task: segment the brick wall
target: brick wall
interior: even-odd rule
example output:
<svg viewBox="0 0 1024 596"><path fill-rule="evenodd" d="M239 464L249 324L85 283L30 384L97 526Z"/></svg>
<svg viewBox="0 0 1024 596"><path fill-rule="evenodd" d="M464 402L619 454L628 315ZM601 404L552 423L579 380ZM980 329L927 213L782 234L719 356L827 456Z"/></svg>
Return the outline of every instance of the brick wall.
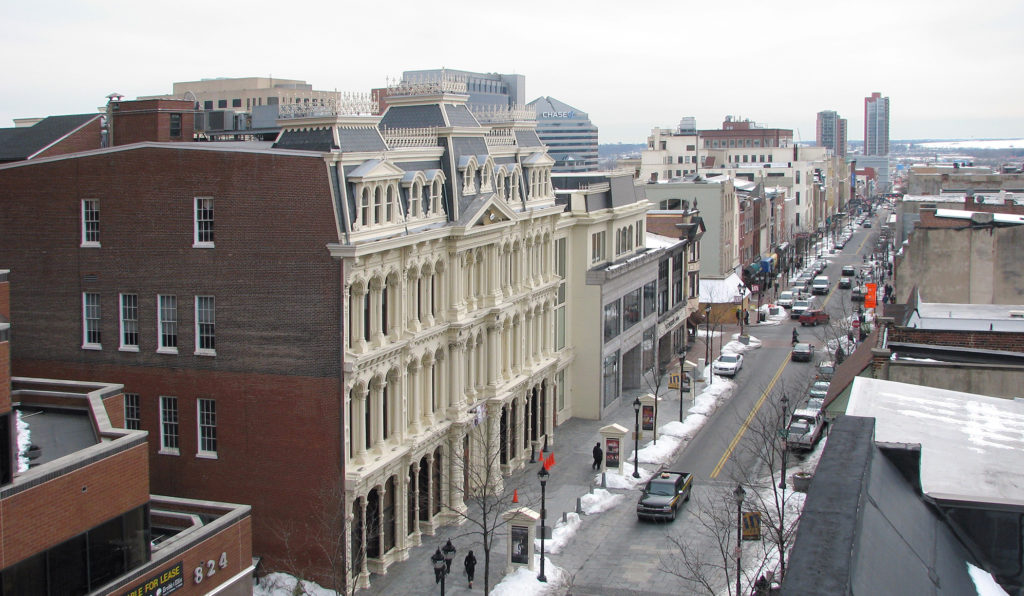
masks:
<svg viewBox="0 0 1024 596"><path fill-rule="evenodd" d="M111 127L114 145L118 146L145 141L166 142L192 142L194 131L194 105L191 101L177 100L140 100L118 102L112 106L111 112L112 116ZM178 137L170 137L170 113L181 114L181 131Z"/></svg>
<svg viewBox="0 0 1024 596"><path fill-rule="evenodd" d="M299 527L314 515L316 497L322 486L341 482L341 266L327 254L326 244L338 241L325 164L320 158L168 147L139 148L0 169L0 209L5 215L0 250L19 283L12 289L11 309L18 322L18 341L11 356L15 375L122 383L125 391L140 394L142 430L148 430L153 493L253 504L255 548L272 568L284 551L280 528ZM194 355L194 298L197 294L216 297L216 357ZM178 296L178 355L157 354L157 293ZM179 456L158 454L160 434L158 403L160 395L178 396L181 445ZM218 459L197 458L197 398L216 399ZM138 352L119 351L118 293L138 294L140 343ZM197 195L215 198L215 249L192 248L194 199ZM84 291L100 293L102 350L82 350L82 295ZM80 213L82 198L100 199L100 248L81 248ZM307 560L315 557L315 546L291 550Z"/></svg>
<svg viewBox="0 0 1024 596"><path fill-rule="evenodd" d="M888 333L888 342L916 343L932 345L955 346L968 348L1024 352L1024 333L969 331L926 330L897 327L892 327Z"/></svg>
<svg viewBox="0 0 1024 596"><path fill-rule="evenodd" d="M147 480L147 458L145 446L140 445L18 493L0 501L0 522L4 539L0 544L0 569L60 543L127 511L145 504L149 499L149 486Z"/></svg>
<svg viewBox="0 0 1024 596"><path fill-rule="evenodd" d="M79 129L73 132L48 149L34 158L50 157L101 148L101 128L99 114L97 117Z"/></svg>

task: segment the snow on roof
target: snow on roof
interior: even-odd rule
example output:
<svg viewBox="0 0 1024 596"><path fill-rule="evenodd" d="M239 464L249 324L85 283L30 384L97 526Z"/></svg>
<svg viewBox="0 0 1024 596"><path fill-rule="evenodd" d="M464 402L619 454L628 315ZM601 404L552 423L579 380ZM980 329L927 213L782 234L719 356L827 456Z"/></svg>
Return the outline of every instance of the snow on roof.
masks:
<svg viewBox="0 0 1024 596"><path fill-rule="evenodd" d="M648 232L645 237L645 246L654 249L666 249L677 245L685 240L679 238L675 239Z"/></svg>
<svg viewBox="0 0 1024 596"><path fill-rule="evenodd" d="M1024 305L982 304L935 303L919 302L907 322L907 327L922 329L991 331L1024 332Z"/></svg>
<svg viewBox="0 0 1024 596"><path fill-rule="evenodd" d="M947 209L936 209L935 216L942 218L949 218L970 220L975 213L989 213L963 210ZM1024 215L1011 214L1005 213L991 213L994 222L1000 223L1019 224L1024 224Z"/></svg>
<svg viewBox="0 0 1024 596"><path fill-rule="evenodd" d="M854 381L847 410L848 415L876 418L875 441L879 444L921 445L920 479L923 493L932 499L1024 506L1024 425L1024 402L969 393L857 376Z"/></svg>
<svg viewBox="0 0 1024 596"><path fill-rule="evenodd" d="M717 279L701 277L699 281L699 303L724 303L737 301L740 297L737 288L742 282L740 276L734 273L723 279Z"/></svg>

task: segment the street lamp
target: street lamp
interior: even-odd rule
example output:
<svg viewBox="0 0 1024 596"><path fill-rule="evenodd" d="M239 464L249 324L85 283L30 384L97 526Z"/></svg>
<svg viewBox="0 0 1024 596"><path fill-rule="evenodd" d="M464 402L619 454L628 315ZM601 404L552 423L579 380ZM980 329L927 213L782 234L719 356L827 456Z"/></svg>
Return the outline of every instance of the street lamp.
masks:
<svg viewBox="0 0 1024 596"><path fill-rule="evenodd" d="M786 476L788 445L788 437L789 431L787 422L788 408L789 401L784 393L780 401L782 408L782 427L779 432L782 442L781 467L781 478L778 487L782 490L781 497L782 506L780 508L780 532L779 537L780 547L779 551L780 557L780 577L785 577L785 543L786 529L784 521L785 503Z"/></svg>
<svg viewBox="0 0 1024 596"><path fill-rule="evenodd" d="M545 536L546 532L545 528L546 516L546 483L550 474L543 464L538 472L538 476L542 490L541 515L541 545L540 572L537 579L541 582L547 582L545 574Z"/></svg>
<svg viewBox="0 0 1024 596"><path fill-rule="evenodd" d="M743 335L744 325L743 321L744 301L744 292L745 288L744 284L740 283L737 286L739 298L740 311L737 318L738 318L740 327L740 335Z"/></svg>
<svg viewBox="0 0 1024 596"><path fill-rule="evenodd" d="M441 589L441 595L444 596L445 592L445 577L447 573L446 568L445 558L441 551L439 546L430 558L433 564L435 576L435 583L440 583Z"/></svg>
<svg viewBox="0 0 1024 596"><path fill-rule="evenodd" d="M733 493L737 506L737 533L736 556L736 595L739 596L741 593L741 550L742 528L742 505L745 495L745 490L738 484Z"/></svg>
<svg viewBox="0 0 1024 596"><path fill-rule="evenodd" d="M641 407L641 402L637 396L632 403L635 414L634 448L634 465L633 478L640 478L638 471L638 448L639 426L639 414Z"/></svg>
<svg viewBox="0 0 1024 596"><path fill-rule="evenodd" d="M706 351L705 366L710 366L711 345L710 326L710 315L712 308L709 303L705 308L706 330ZM708 383L709 385L713 383L713 372L708 375Z"/></svg>
<svg viewBox="0 0 1024 596"><path fill-rule="evenodd" d="M684 421L684 386L686 378L685 361L685 352L680 352L678 355L680 369L679 386L679 397L680 401L679 418L680 423Z"/></svg>

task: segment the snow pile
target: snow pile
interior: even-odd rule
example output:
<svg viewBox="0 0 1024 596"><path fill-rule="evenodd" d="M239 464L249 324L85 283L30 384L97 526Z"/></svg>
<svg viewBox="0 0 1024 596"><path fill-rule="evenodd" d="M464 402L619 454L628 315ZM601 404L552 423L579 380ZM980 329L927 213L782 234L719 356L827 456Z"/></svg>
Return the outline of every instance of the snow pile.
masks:
<svg viewBox="0 0 1024 596"><path fill-rule="evenodd" d="M857 347L856 334L855 335L855 340L852 341L845 335L835 339L831 339L826 342L826 350L828 353L828 358L831 359L836 353L836 349L841 345L846 356L850 356Z"/></svg>
<svg viewBox="0 0 1024 596"><path fill-rule="evenodd" d="M773 304L767 304L760 307L759 311L765 315L765 320L758 323L761 326L765 326L780 325L782 322L790 319L790 315L783 307ZM777 314L771 314L771 309L777 309Z"/></svg>
<svg viewBox="0 0 1024 596"><path fill-rule="evenodd" d="M301 594L311 596L338 596L338 592L321 586L314 582L299 580L295 577L285 573L275 572L267 575L260 579L253 587L253 596L292 596L296 594ZM301 582L301 587L296 586Z"/></svg>
<svg viewBox="0 0 1024 596"><path fill-rule="evenodd" d="M991 574L979 568L974 566L970 563L966 562L969 574L976 587L978 596L1008 596L1006 591L999 585Z"/></svg>
<svg viewBox="0 0 1024 596"><path fill-rule="evenodd" d="M560 552L573 537L579 528L582 522L580 516L574 512L569 512L566 514L567 522L559 521L552 530L552 535L551 539L545 541L545 552L548 554L556 554ZM540 550L540 540L535 538L535 548Z"/></svg>
<svg viewBox="0 0 1024 596"><path fill-rule="evenodd" d="M490 593L493 596L522 596L539 595L557 591L565 582L566 578L563 570L553 565L549 558L545 557L545 575L548 583L543 583L537 580L540 563L540 555L535 553L534 562L534 571L522 566L514 572L504 577L502 581L493 588Z"/></svg>
<svg viewBox="0 0 1024 596"><path fill-rule="evenodd" d="M718 404L732 395L737 384L733 381L722 377L715 376L714 382L706 387L706 389L696 396L694 406L687 410L692 414L697 414L708 416L716 410Z"/></svg>
<svg viewBox="0 0 1024 596"><path fill-rule="evenodd" d="M614 494L604 489L597 488L590 494L586 494L581 497L581 507L585 514L590 515L595 515L608 510L617 505L624 497L622 494ZM569 513L570 517L575 513Z"/></svg>
<svg viewBox="0 0 1024 596"><path fill-rule="evenodd" d="M707 339L708 335L709 335L707 329L703 328L698 328L696 333L696 337L703 339ZM722 335L722 331L711 331L710 336L714 338L718 337Z"/></svg>
<svg viewBox="0 0 1024 596"><path fill-rule="evenodd" d="M29 425L22 417L22 411L16 411L17 419L16 423L17 427L18 466L18 472L26 472L29 468L29 460L26 454L31 444L31 435Z"/></svg>
<svg viewBox="0 0 1024 596"><path fill-rule="evenodd" d="M637 452L638 460L641 463L656 464L665 464L671 461L674 454L682 442L679 437L660 435L656 444L653 442L649 443Z"/></svg>
<svg viewBox="0 0 1024 596"><path fill-rule="evenodd" d="M633 462L631 457L628 461L624 461L621 474L612 469L606 472L606 484L608 488L617 489L634 489L644 484L653 474L653 472L642 467L637 468L641 478L636 478L632 477ZM595 482L600 483L600 475L597 475Z"/></svg>

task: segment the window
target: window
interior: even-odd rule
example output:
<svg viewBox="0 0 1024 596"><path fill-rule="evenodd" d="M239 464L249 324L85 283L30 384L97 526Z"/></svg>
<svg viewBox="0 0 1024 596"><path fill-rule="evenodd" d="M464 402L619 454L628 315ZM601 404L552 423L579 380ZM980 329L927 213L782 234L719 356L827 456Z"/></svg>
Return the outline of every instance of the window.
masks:
<svg viewBox="0 0 1024 596"><path fill-rule="evenodd" d="M604 259L605 253L605 232L604 231L592 234L592 258L591 262L594 263L598 262Z"/></svg>
<svg viewBox="0 0 1024 596"><path fill-rule="evenodd" d="M212 110L214 105L212 100L208 100L204 101L204 110Z"/></svg>
<svg viewBox="0 0 1024 596"><path fill-rule="evenodd" d="M177 455L179 452L179 435L178 408L177 397L169 396L160 396L160 414L161 418L160 439L160 453Z"/></svg>
<svg viewBox="0 0 1024 596"><path fill-rule="evenodd" d="M617 300L604 306L604 337L605 341L612 339L620 334L619 300Z"/></svg>
<svg viewBox="0 0 1024 596"><path fill-rule="evenodd" d="M800 184L801 182L801 171L796 169L795 174L795 180L796 184Z"/></svg>
<svg viewBox="0 0 1024 596"><path fill-rule="evenodd" d="M99 199L84 199L82 202L82 210L81 219L82 223L81 238L81 247L100 247L100 225Z"/></svg>
<svg viewBox="0 0 1024 596"><path fill-rule="evenodd" d="M642 304L641 297L641 288L638 288L624 295L623 300L622 327L624 331L640 321Z"/></svg>
<svg viewBox="0 0 1024 596"><path fill-rule="evenodd" d="M199 456L216 456L217 452L216 415L216 402L212 399L201 399L197 401L198 417Z"/></svg>
<svg viewBox="0 0 1024 596"><path fill-rule="evenodd" d="M140 430L140 415L139 394L135 393L124 393L125 428L135 430Z"/></svg>
<svg viewBox="0 0 1024 596"><path fill-rule="evenodd" d="M177 353L177 315L176 296L172 295L158 295L158 331L159 339L158 352L171 353Z"/></svg>
<svg viewBox="0 0 1024 596"><path fill-rule="evenodd" d="M655 281L652 281L644 285L643 290L643 318L654 313L656 308L656 289L657 285Z"/></svg>
<svg viewBox="0 0 1024 596"><path fill-rule="evenodd" d="M233 98L232 101L232 107L241 107L241 99L239 98Z"/></svg>
<svg viewBox="0 0 1024 596"><path fill-rule="evenodd" d="M210 197L196 197L194 200L194 233L193 248L214 248L214 200Z"/></svg>
<svg viewBox="0 0 1024 596"><path fill-rule="evenodd" d="M83 349L101 349L100 314L100 295L97 293L88 293L83 293Z"/></svg>
<svg viewBox="0 0 1024 596"><path fill-rule="evenodd" d="M618 364L620 351L616 351L604 358L603 365L603 382L604 404L608 405L618 397L619 377L619 369Z"/></svg>
<svg viewBox="0 0 1024 596"><path fill-rule="evenodd" d="M566 316L566 293L567 255L566 253L567 241L564 237L556 240L555 245L555 272L559 279L559 283L556 296L555 317L555 350L563 350L565 346Z"/></svg>
<svg viewBox="0 0 1024 596"><path fill-rule="evenodd" d="M215 297L211 296L195 296L195 326L196 348L195 353L198 355L215 355Z"/></svg>
<svg viewBox="0 0 1024 596"><path fill-rule="evenodd" d="M170 114L169 135L172 138L180 138L182 135L182 116L179 112Z"/></svg>
<svg viewBox="0 0 1024 596"><path fill-rule="evenodd" d="M138 317L138 296L134 294L120 294L120 349L126 351L138 351L139 346Z"/></svg>
<svg viewBox="0 0 1024 596"><path fill-rule="evenodd" d="M800 191L796 191L795 196L796 201L796 205L799 206L800 204Z"/></svg>
<svg viewBox="0 0 1024 596"><path fill-rule="evenodd" d="M220 99L222 100L218 100L218 108L226 108L227 106L227 100L225 99Z"/></svg>

